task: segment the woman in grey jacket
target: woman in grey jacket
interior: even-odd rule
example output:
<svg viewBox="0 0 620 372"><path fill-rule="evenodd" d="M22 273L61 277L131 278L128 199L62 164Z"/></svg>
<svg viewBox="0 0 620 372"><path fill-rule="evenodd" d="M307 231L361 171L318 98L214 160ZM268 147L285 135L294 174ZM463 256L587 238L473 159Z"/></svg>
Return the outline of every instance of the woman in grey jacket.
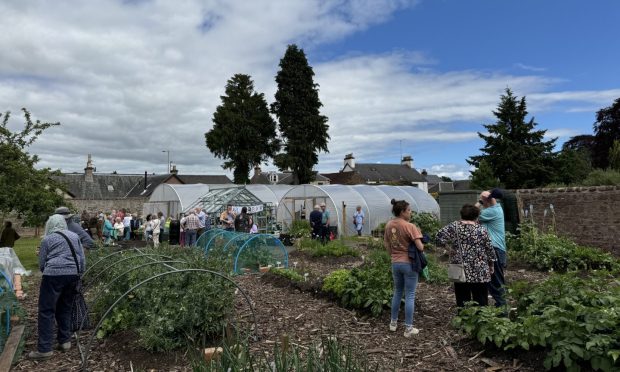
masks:
<svg viewBox="0 0 620 372"><path fill-rule="evenodd" d="M40 289L38 309L38 350L29 353L29 358L39 360L49 359L53 354L54 322L56 320L58 332L57 334L58 350L67 351L71 348L71 307L79 276L78 272L83 272L85 268L85 258L83 249L78 235L68 230L64 216L54 214L48 220L45 227L45 236L42 240L39 255L39 263L40 269L43 274ZM63 236L67 236L73 247L80 267L78 271L70 246Z"/></svg>

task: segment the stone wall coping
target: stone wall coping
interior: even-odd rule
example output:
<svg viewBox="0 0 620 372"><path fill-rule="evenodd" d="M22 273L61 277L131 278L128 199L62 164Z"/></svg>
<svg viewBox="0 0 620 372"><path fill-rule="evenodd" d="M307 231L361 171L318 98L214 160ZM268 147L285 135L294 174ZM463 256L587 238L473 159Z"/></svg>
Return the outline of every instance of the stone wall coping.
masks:
<svg viewBox="0 0 620 372"><path fill-rule="evenodd" d="M620 186L590 186L588 187L572 187L550 188L521 189L514 190L515 193L520 194L527 194L546 193L550 193L581 192L592 192L611 191L620 190Z"/></svg>

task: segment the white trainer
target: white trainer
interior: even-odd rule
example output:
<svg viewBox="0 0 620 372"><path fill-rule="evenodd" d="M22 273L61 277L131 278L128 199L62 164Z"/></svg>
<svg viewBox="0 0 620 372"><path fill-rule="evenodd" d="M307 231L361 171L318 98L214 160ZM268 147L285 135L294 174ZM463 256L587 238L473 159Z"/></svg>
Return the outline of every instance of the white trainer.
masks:
<svg viewBox="0 0 620 372"><path fill-rule="evenodd" d="M389 327L389 329L391 332L395 332L397 328L397 321L395 320L391 320Z"/></svg>
<svg viewBox="0 0 620 372"><path fill-rule="evenodd" d="M404 335L404 337L408 338L419 333L419 329L416 328L412 326L407 326L405 331L403 335Z"/></svg>

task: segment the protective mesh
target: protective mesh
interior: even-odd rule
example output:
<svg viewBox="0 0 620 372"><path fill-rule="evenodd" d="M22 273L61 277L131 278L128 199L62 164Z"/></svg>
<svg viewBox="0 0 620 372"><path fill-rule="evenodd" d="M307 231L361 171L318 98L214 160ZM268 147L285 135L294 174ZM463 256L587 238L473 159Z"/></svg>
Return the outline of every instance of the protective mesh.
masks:
<svg viewBox="0 0 620 372"><path fill-rule="evenodd" d="M269 234L254 234L238 233L216 229L204 233L199 240L198 247L204 250L207 257L217 256L222 257L231 262L234 273L239 274L258 271L262 267L288 267L288 254L286 249L280 240Z"/></svg>

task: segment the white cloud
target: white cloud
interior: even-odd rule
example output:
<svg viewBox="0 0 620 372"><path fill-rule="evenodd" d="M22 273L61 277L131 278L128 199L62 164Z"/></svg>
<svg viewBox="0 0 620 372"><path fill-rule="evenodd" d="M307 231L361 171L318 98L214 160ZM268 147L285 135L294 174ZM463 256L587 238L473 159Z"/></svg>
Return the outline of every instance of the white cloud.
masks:
<svg viewBox="0 0 620 372"><path fill-rule="evenodd" d="M521 63L515 63L514 66L521 69L534 72L543 72L547 70L547 69L543 67L539 67L528 65Z"/></svg>
<svg viewBox="0 0 620 372"><path fill-rule="evenodd" d="M204 133L212 127L211 116L219 102L227 79L236 73L248 73L254 78L256 87L271 101L275 90L274 76L287 44L297 42L311 55L323 45L389 20L396 11L415 5L417 1L395 0L323 0L187 1L85 2L61 0L52 2L0 2L0 11L4 20L0 41L4 52L0 62L0 110L13 110L12 128L17 128L22 121L18 109L26 106L36 118L46 121L60 121L62 126L48 130L31 150L41 156L41 165L68 171L81 171L90 152L99 171L140 172L163 172L166 168L166 148L182 173L222 173L221 160L212 158L204 143ZM434 71L434 58L416 51L398 50L372 56L354 50L336 59L313 63L325 113L330 119L330 153L320 155L320 171L336 171L341 167L344 154L353 151L358 159L385 159L387 154L398 154L398 141L448 143L474 140L478 129L458 124L465 122L482 122L489 119L501 93L508 85L521 95L527 95L530 106L546 108L564 102L595 104L611 102L610 97L620 96L620 90L548 93L558 79L541 76L520 76L474 71Z"/></svg>

